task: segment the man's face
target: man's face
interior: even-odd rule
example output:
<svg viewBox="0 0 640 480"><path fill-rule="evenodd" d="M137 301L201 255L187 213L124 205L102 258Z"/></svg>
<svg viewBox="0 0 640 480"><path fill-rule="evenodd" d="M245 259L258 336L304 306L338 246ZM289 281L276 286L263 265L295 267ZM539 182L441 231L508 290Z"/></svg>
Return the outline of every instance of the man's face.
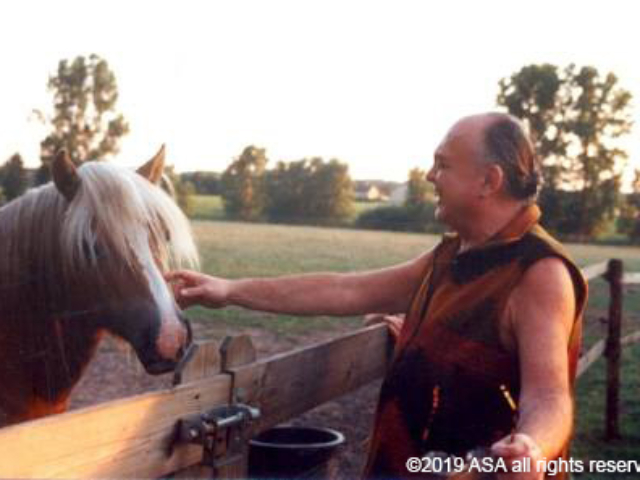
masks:
<svg viewBox="0 0 640 480"><path fill-rule="evenodd" d="M437 206L435 214L437 220L447 224L453 228L463 225L474 218L474 214L481 201L481 194L484 183L484 168L478 159L482 152L482 134L484 126L483 119L479 117L470 117L459 122L451 129L436 150L433 166L427 175L427 180L434 184L437 196Z"/></svg>

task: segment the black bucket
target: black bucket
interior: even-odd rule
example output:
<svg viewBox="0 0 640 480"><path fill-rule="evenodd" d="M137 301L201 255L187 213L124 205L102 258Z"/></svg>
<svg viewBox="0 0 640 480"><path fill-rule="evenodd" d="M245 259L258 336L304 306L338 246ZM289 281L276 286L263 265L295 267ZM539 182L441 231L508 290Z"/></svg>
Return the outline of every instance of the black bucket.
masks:
<svg viewBox="0 0 640 480"><path fill-rule="evenodd" d="M344 435L337 431L325 428L307 427L276 427L263 432L250 441L248 473L251 478L332 478L335 468L331 461L337 450L345 441Z"/></svg>

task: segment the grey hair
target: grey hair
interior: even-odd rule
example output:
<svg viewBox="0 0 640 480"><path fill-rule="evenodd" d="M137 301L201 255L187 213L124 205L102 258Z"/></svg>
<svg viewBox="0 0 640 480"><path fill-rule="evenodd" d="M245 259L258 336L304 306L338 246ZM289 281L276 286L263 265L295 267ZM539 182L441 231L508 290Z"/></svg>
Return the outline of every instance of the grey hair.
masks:
<svg viewBox="0 0 640 480"><path fill-rule="evenodd" d="M520 120L510 115L499 113L495 113L495 117L484 133L484 150L483 161L485 162L499 165L505 173L507 192L514 198L518 200L535 201L538 195L542 182L540 162L529 134Z"/></svg>

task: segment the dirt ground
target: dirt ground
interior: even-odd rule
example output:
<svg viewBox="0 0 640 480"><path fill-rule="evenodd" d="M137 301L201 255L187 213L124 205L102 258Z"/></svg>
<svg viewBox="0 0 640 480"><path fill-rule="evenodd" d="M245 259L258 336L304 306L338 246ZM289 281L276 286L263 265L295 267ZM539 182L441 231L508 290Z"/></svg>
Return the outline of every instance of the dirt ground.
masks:
<svg viewBox="0 0 640 480"><path fill-rule="evenodd" d="M96 356L89 366L83 378L74 391L71 402L71 409L74 409L136 394L170 387L171 375L151 376L144 373L123 343L107 337L100 346ZM365 443L370 430L380 382L375 382L348 395L320 406L300 417L291 420L288 424L334 428L346 436L346 443L333 462L337 470L337 479L352 479L358 477L364 464L366 450ZM244 329L241 333L250 334L261 358L292 349L326 340L339 335L340 331L323 332L304 336L280 336L268 331L259 329ZM194 327L197 339L221 339L230 334L228 330L197 324Z"/></svg>

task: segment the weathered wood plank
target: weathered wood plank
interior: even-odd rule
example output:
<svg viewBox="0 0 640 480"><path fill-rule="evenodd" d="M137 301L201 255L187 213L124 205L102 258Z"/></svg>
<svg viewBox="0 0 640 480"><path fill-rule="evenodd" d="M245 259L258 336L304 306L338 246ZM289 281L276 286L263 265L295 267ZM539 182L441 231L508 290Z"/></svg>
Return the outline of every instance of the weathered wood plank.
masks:
<svg viewBox="0 0 640 480"><path fill-rule="evenodd" d="M387 327L376 325L327 342L244 365L233 354L225 360L228 365L235 365L225 373L167 390L141 395L80 410L0 429L0 478L156 478L199 463L203 450L198 446L179 446L169 455L168 449L177 421L181 418L208 410L215 406L228 403L234 391L238 401L261 408L263 416L254 431L260 431L343 394L382 376L390 356ZM250 360L250 350L244 339L227 351ZM244 467L240 465L235 471L241 475Z"/></svg>
<svg viewBox="0 0 640 480"><path fill-rule="evenodd" d="M177 420L182 417L204 411L214 406L227 402L231 386L231 377L227 375L218 375L212 378L184 385L168 390L141 395L80 410L0 429L0 478L154 478L198 462L201 456L201 447L181 446L169 456L168 449Z"/></svg>
<svg viewBox="0 0 640 480"><path fill-rule="evenodd" d="M634 343L640 342L640 331L636 331L623 337L620 342L622 346L625 346L630 345Z"/></svg>
<svg viewBox="0 0 640 480"><path fill-rule="evenodd" d="M606 418L605 423L606 431L605 435L608 440L612 440L620 438L619 427L619 411L621 356L622 347L620 342L622 329L623 289L622 283L623 271L623 262L618 259L610 259L606 278L609 284L610 298L608 324L608 334L605 347L607 362Z"/></svg>
<svg viewBox="0 0 640 480"><path fill-rule="evenodd" d="M577 370L577 376L578 378L587 371L590 366L602 356L604 355L606 343L605 339L601 339L593 345L587 353L580 357ZM620 342L621 346L625 346L640 342L640 331L636 331L621 338Z"/></svg>
<svg viewBox="0 0 640 480"><path fill-rule="evenodd" d="M391 354L387 326L375 325L348 334L332 341L321 343L256 362L244 367L229 369L235 378L234 384L235 390L241 392L241 401L261 409L261 417L255 428L256 433L300 414L320 404L333 399L381 377L384 373Z"/></svg>
<svg viewBox="0 0 640 480"><path fill-rule="evenodd" d="M221 364L220 349L218 342L212 341L198 343L198 349L188 365L184 370L182 374L182 383L185 384L214 376L219 373ZM187 458L193 459L187 467L171 474L170 478L175 479L211 478L211 468L199 464L202 458L203 447L196 445L181 447L193 453ZM187 464L186 461L183 466Z"/></svg>
<svg viewBox="0 0 640 480"><path fill-rule="evenodd" d="M604 354L605 348L605 341L606 340L602 339L592 346L587 353L580 357L578 364L577 373L577 378L584 374L590 366Z"/></svg>
<svg viewBox="0 0 640 480"><path fill-rule="evenodd" d="M198 348L193 357L182 372L182 384L193 382L202 379L211 377L220 372L221 361L219 352L220 348L218 342L213 341L197 342Z"/></svg>
<svg viewBox="0 0 640 480"><path fill-rule="evenodd" d="M623 276L623 284L628 285L640 284L640 272L630 272L626 273L626 271Z"/></svg>
<svg viewBox="0 0 640 480"><path fill-rule="evenodd" d="M232 378L232 389L230 397L231 403L242 402L237 388L236 379L232 369L241 367L255 362L257 358L257 352L249 335L241 335L233 337L226 337L220 347L221 367L224 372L230 374ZM248 444L244 443L239 451L232 452L226 449L231 440L229 436L233 432L227 432L227 445L222 445L217 454L220 455L230 455L237 458L237 461L230 462L221 467L217 468L213 473L216 478L246 478L248 467ZM247 432L249 439L253 429Z"/></svg>
<svg viewBox="0 0 640 480"><path fill-rule="evenodd" d="M583 267L581 271L586 280L589 281L594 279L603 275L607 272L608 265L608 261L604 261L599 263Z"/></svg>
<svg viewBox="0 0 640 480"><path fill-rule="evenodd" d="M257 352L252 342L251 338L247 335L237 335L239 336L226 337L223 341L220 347L221 367L221 371L228 371L233 368L249 364L253 362L257 359Z"/></svg>

